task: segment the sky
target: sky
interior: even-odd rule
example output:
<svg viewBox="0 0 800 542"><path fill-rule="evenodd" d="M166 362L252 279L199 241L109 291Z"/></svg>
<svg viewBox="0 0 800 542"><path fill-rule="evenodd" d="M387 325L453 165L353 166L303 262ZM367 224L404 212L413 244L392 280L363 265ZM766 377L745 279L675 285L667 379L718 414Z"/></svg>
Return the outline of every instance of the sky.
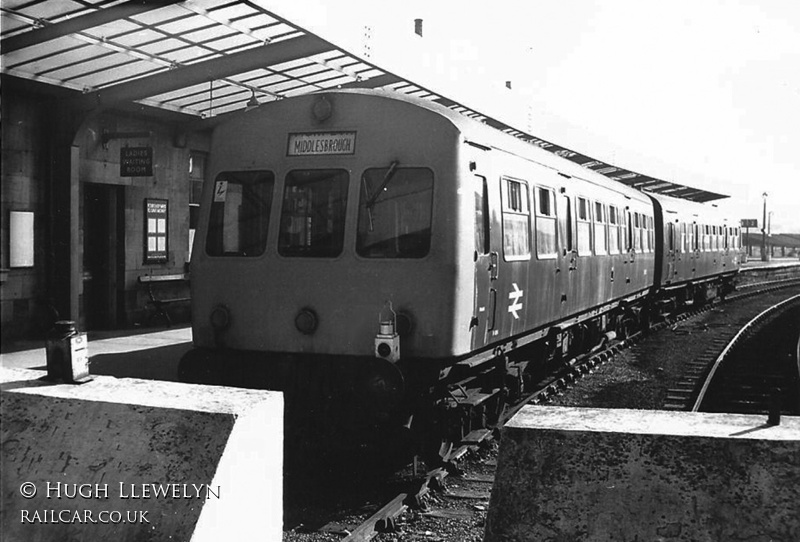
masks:
<svg viewBox="0 0 800 542"><path fill-rule="evenodd" d="M541 138L633 171L731 196L717 204L736 218L757 218L761 227L765 198L772 233L800 233L800 2L793 0L712 1L552 0L435 1L409 0L387 3L357 0L263 0L266 7L356 55L366 56L376 65ZM423 19L423 38L413 34L416 18Z"/></svg>

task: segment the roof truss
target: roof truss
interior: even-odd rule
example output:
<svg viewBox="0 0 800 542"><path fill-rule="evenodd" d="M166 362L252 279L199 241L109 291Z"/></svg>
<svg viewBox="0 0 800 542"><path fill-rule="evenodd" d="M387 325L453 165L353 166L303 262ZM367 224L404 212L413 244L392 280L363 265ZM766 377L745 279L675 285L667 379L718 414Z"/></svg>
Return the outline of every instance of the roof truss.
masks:
<svg viewBox="0 0 800 542"><path fill-rule="evenodd" d="M712 201L726 196L643 175L599 160L521 131L467 106L393 74L306 31L264 8L259 0L122 0L67 0L56 2L37 0L5 0L0 10L3 20L0 48L3 74L77 91L74 105L79 108L118 107L136 103L185 114L194 119L208 119L245 108L254 97L266 101L329 88L385 88L435 101L460 113L579 164L609 178L638 189L698 201Z"/></svg>

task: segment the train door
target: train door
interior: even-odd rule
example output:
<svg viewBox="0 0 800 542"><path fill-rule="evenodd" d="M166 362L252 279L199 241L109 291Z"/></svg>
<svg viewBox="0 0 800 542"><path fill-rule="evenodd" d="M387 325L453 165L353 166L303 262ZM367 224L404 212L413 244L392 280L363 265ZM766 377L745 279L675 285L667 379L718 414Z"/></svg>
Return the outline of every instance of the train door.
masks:
<svg viewBox="0 0 800 542"><path fill-rule="evenodd" d="M562 265L567 268L562 270L561 291L561 316L564 317L571 313L575 301L573 300L579 290L578 265L578 253L575 235L575 215L571 197L563 191L559 203L558 215L560 220L560 231L562 242L562 253L563 257ZM566 271L565 277L563 272Z"/></svg>
<svg viewBox="0 0 800 542"><path fill-rule="evenodd" d="M626 286L631 284L631 277L634 276L635 270L634 262L636 258L636 237L639 233L634 230L634 214L631 212L629 207L626 207L625 213L626 227L625 242L626 256L623 260L625 282Z"/></svg>
<svg viewBox="0 0 800 542"><path fill-rule="evenodd" d="M120 186L88 183L83 183L84 201L83 213L84 221L83 282L83 303L86 329L107 329L117 327L123 308L123 293L121 288L124 265L124 210L123 193L124 187Z"/></svg>
<svg viewBox="0 0 800 542"><path fill-rule="evenodd" d="M593 256L592 206L588 198L577 195L573 196L565 196L569 227L571 234L571 244L568 256L569 260L567 275L568 289L566 302L562 304L563 316L575 314L593 305L596 294L596 289L593 283L597 276L594 267L597 260Z"/></svg>
<svg viewBox="0 0 800 542"><path fill-rule="evenodd" d="M663 280L666 285L671 283L676 272L675 267L676 252L675 239L675 225L671 222L666 222L666 244L664 252L666 261L666 275Z"/></svg>
<svg viewBox="0 0 800 542"><path fill-rule="evenodd" d="M498 278L499 266L499 258L497 247L492 238L492 218L490 212L489 190L486 177L479 175L473 175L475 230L474 252L475 272L474 302L473 319L471 323L472 339L472 350L477 349L491 342L491 337L497 334L497 293L496 282Z"/></svg>
<svg viewBox="0 0 800 542"><path fill-rule="evenodd" d="M696 277L698 264L700 261L700 226L695 222L691 225L692 235L692 255L691 274L692 278Z"/></svg>

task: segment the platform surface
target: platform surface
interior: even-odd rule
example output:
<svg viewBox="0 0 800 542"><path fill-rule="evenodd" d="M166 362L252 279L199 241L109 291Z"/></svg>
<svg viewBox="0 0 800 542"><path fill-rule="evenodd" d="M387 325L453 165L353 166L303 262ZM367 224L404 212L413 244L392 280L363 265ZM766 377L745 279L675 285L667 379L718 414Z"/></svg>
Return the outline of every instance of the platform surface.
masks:
<svg viewBox="0 0 800 542"><path fill-rule="evenodd" d="M102 331L90 331L88 335L88 351L91 373L101 375L138 378L178 382L178 364L184 353L192 348L191 326L167 328L139 328L128 330ZM43 337L40 341L33 340L21 341L3 345L3 350L0 354L0 367L26 369L46 369L45 341Z"/></svg>

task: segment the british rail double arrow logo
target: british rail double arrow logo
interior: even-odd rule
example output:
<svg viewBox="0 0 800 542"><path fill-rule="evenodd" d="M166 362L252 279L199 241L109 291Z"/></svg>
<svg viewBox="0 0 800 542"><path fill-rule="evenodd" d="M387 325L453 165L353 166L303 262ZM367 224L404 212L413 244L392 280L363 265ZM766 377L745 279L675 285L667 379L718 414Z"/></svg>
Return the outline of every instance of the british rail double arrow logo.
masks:
<svg viewBox="0 0 800 542"><path fill-rule="evenodd" d="M515 319L519 319L518 311L522 309L523 305L519 300L523 297L524 291L519 289L517 283L512 283L514 291L509 293L508 297L511 302L508 308L508 312L512 313Z"/></svg>

